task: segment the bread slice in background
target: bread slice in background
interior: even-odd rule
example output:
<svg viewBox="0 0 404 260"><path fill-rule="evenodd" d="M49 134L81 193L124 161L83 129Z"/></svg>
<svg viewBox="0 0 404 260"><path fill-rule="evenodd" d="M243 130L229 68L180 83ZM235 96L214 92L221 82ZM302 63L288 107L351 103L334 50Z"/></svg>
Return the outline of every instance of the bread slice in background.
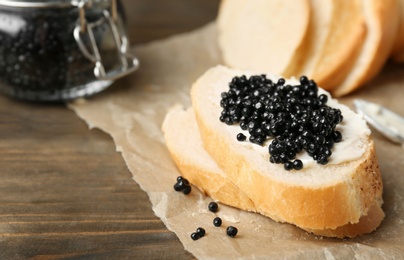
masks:
<svg viewBox="0 0 404 260"><path fill-rule="evenodd" d="M220 94L228 89L228 84L234 76L251 75L248 73L219 66L209 70L195 82L192 88L191 93L192 104L205 149L225 173L227 177L247 195L257 205L257 212L267 212L269 217L277 221L288 222L307 230L316 230L335 229L344 225L358 223L362 216L366 216L374 205L380 208L382 204L382 191L383 187L373 142L370 137L370 132L362 118L344 106L334 102L337 107L343 111L345 125L354 124L353 128L361 132L358 139L352 140L353 144L345 147L349 143L343 141L334 146L333 155L349 154L347 150L354 152L360 152L358 157L342 163L322 165L314 164L299 171L285 171L281 165L269 163L269 154L257 156L257 149L269 149L252 144L243 145L235 139L238 129L232 128L220 122L219 118L221 113L220 100ZM355 147L354 150L349 150L350 146Z"/></svg>
<svg viewBox="0 0 404 260"><path fill-rule="evenodd" d="M321 53L321 50L324 49L326 38L330 34L331 20L334 7L334 0L310 0L310 10L311 8L309 26L302 43L296 51L294 56L286 70L281 74L287 77L298 75L313 75L314 67L317 63Z"/></svg>
<svg viewBox="0 0 404 260"><path fill-rule="evenodd" d="M332 91L343 81L352 68L360 50L362 48L367 32L361 4L361 0L352 0L348 1L332 0L332 9L331 20L329 23L328 34L322 46L318 46L316 51L318 58L315 62L314 67L311 71L307 71L307 75L315 80L323 88L327 90Z"/></svg>
<svg viewBox="0 0 404 260"><path fill-rule="evenodd" d="M366 38L352 69L344 80L332 93L336 96L341 96L351 92L367 82L380 72L380 71L392 52L393 45L396 38L399 22L400 5L398 0L361 0L364 16L366 21L367 31Z"/></svg>
<svg viewBox="0 0 404 260"><path fill-rule="evenodd" d="M226 177L226 175L204 149L192 107L184 111L180 106L174 106L167 114L164 120L162 127L166 144L174 161L182 175L187 178L190 182L213 199L234 207L248 211L257 212L260 207L248 198L245 193ZM377 228L384 217L384 213L378 205L374 204L371 208L366 216L362 216L357 224L348 224L335 229L315 230L305 230L318 235L341 238L348 237L353 237L371 232ZM264 215L271 215L266 212L259 212Z"/></svg>
<svg viewBox="0 0 404 260"><path fill-rule="evenodd" d="M399 5L398 13L399 19L399 24L397 32L392 51L391 56L394 62L404 62L404 0L397 0Z"/></svg>
<svg viewBox="0 0 404 260"><path fill-rule="evenodd" d="M227 65L237 68L267 71L276 74L281 74L289 65L294 56L295 52L303 41L309 23L310 9L309 0L295 0L291 1L279 0L223 0L220 6L218 18L219 40L224 60Z"/></svg>
<svg viewBox="0 0 404 260"><path fill-rule="evenodd" d="M225 64L233 68L263 71L288 77L306 75L316 80L324 89L328 90L336 97L349 94L369 81L378 74L389 57L398 62L404 61L404 0L353 0L349 1L333 0L277 0L273 1L257 0L222 0L218 15L219 41Z"/></svg>

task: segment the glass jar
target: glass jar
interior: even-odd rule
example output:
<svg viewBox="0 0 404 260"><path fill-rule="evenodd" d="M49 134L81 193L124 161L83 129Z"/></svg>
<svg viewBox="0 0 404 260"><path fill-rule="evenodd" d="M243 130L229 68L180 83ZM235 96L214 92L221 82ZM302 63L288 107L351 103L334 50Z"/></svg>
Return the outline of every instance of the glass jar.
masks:
<svg viewBox="0 0 404 260"><path fill-rule="evenodd" d="M0 0L0 91L10 96L20 99L38 101L63 101L91 95L99 92L111 85L116 79L135 71L138 67L138 59L127 51L128 43L123 24L123 7L115 0L44 0L40 1L28 0L22 1Z"/></svg>

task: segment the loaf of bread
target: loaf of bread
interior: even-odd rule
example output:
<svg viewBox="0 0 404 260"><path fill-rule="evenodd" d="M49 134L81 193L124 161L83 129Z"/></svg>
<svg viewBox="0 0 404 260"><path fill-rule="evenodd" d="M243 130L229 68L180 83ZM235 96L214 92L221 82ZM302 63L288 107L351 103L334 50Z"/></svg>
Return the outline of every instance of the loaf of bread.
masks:
<svg viewBox="0 0 404 260"><path fill-rule="evenodd" d="M298 155L304 162L304 169L287 171L282 165L269 162L268 146L251 143L247 141L241 142L236 139L237 132L245 132L236 125L227 125L220 121L221 111L221 93L227 91L229 84L235 76L245 75L248 77L252 74L219 66L209 70L193 85L191 93L192 101L192 109L186 111L176 108L167 115L163 125L167 145L181 173L199 188L213 198L226 204L246 210L260 213L276 221L290 223L315 234L334 237L351 237L371 232L379 226L385 215L381 209L382 202L382 181L369 129L361 117L331 98L327 105L341 110L344 120L337 128L341 131L343 137L341 142L334 145L329 163L322 166L303 154ZM292 79L285 84L297 85L299 81ZM266 76L275 82L279 79L274 76ZM326 91L319 90L319 94L329 95Z"/></svg>
<svg viewBox="0 0 404 260"><path fill-rule="evenodd" d="M404 61L404 35L403 0L354 0L350 1L330 0L323 0L297 1L293 0L275 1L249 0L222 0L218 16L219 44L221 48L225 64L234 68L241 69L265 71L271 74L278 74L287 77L305 75L315 80L325 89L329 91L335 96L342 96L350 93L362 86L378 74L390 56L397 61ZM293 10L297 7L301 9L297 15Z"/></svg>

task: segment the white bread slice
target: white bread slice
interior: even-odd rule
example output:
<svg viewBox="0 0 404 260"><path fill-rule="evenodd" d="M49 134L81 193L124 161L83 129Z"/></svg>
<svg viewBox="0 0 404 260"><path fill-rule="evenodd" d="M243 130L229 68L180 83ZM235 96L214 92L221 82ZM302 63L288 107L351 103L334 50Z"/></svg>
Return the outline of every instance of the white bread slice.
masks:
<svg viewBox="0 0 404 260"><path fill-rule="evenodd" d="M361 0L364 16L366 20L367 32L364 43L359 55L356 60L352 69L348 75L340 85L332 92L336 96L341 96L350 93L363 84L367 82L377 74L390 56L396 36L399 22L399 2L396 0Z"/></svg>
<svg viewBox="0 0 404 260"><path fill-rule="evenodd" d="M404 0L397 0L399 4L399 11L398 9L399 15L398 13L399 19L399 25L394 43L391 55L393 61L398 62L404 62Z"/></svg>
<svg viewBox="0 0 404 260"><path fill-rule="evenodd" d="M330 91L334 89L341 83L352 68L354 60L363 44L363 40L366 34L365 21L363 15L361 4L361 0L342 1L340 0L332 0L332 12L327 35L323 46L316 50L318 57L312 71L305 74L314 79L323 88Z"/></svg>
<svg viewBox="0 0 404 260"><path fill-rule="evenodd" d="M287 68L294 56L295 51L303 41L309 22L310 11L309 0L296 0L292 1L278 0L222 0L220 7L218 17L219 42L225 63L229 66L242 69L261 70L276 74L280 74Z"/></svg>
<svg viewBox="0 0 404 260"><path fill-rule="evenodd" d="M325 43L327 35L329 35L331 18L333 13L332 12L334 8L334 0L310 0L310 6L311 8L309 26L305 36L303 42L296 51L293 59L286 70L281 74L287 77L301 75L306 75L310 76L313 74L314 68L318 61L322 49L326 46Z"/></svg>
<svg viewBox="0 0 404 260"><path fill-rule="evenodd" d="M347 130L354 128L364 133L351 145L353 150L341 151L337 152L339 148L344 146L347 141L343 141L335 146L333 152L335 156L350 152L363 151L357 158L335 164L330 163L324 166L314 164L299 171L286 172L281 165L272 164L268 162L269 154L258 156L259 145L241 145L235 138L234 131L240 131L220 122L221 108L219 104L221 92L227 91L228 84L234 76L247 75L251 74L218 66L207 71L192 87L191 94L192 103L204 146L206 150L233 183L241 189L257 206L257 211L266 212L268 216L275 220L291 223L307 230L316 230L335 229L350 223L354 224L359 222L361 217L367 215L372 207L380 208L382 204L382 182L373 143L369 136L370 132L362 118L344 106L334 101L333 106L342 110ZM348 124L354 124L349 129Z"/></svg>
<svg viewBox="0 0 404 260"><path fill-rule="evenodd" d="M196 186L203 192L213 199L234 207L249 211L254 211L254 204L242 191L226 178L226 176L203 148L202 142L199 133L192 109L186 112L179 106L176 106L168 112L164 120L162 127L166 144L175 163L183 176L192 184Z"/></svg>
<svg viewBox="0 0 404 260"><path fill-rule="evenodd" d="M212 158L208 154L204 149L192 107L185 111L180 106L176 106L167 113L162 127L166 144L172 157L181 173L185 177L193 184L212 198L225 204L248 211L257 212L257 207L234 183L230 181ZM382 209L375 204L366 216L362 216L358 224L349 224L338 228L334 230L329 229L321 230L306 230L318 235L341 238L348 237L353 237L371 232L379 226L384 216ZM265 212L259 212L265 215L269 215Z"/></svg>

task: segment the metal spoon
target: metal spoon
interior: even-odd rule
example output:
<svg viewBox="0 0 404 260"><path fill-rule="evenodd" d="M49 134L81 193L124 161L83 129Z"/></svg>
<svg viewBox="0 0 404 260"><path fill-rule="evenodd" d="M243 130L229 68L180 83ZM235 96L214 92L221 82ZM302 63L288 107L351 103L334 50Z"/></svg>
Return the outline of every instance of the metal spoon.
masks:
<svg viewBox="0 0 404 260"><path fill-rule="evenodd" d="M355 107L358 112L363 114L366 121L377 130L390 140L396 143L404 144L404 117L397 114L378 104L359 99L355 99L354 102Z"/></svg>

